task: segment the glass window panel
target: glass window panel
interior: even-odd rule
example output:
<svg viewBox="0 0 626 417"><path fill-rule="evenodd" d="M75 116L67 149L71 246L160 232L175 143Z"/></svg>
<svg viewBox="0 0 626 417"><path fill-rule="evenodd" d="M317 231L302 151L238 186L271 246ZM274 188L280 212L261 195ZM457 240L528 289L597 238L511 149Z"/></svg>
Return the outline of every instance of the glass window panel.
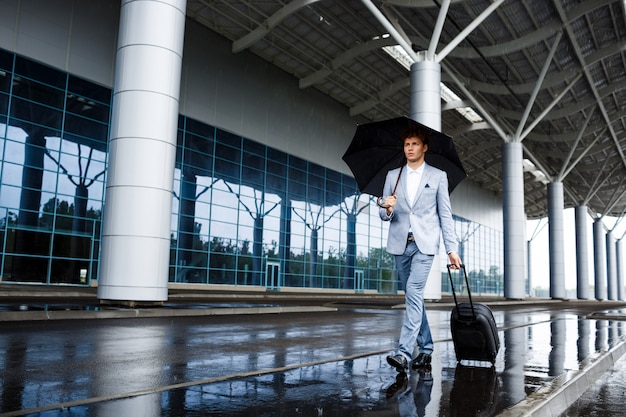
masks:
<svg viewBox="0 0 626 417"><path fill-rule="evenodd" d="M227 146L240 150L241 150L242 143L241 145L242 137L234 134L220 129L216 129L215 136L216 144Z"/></svg>
<svg viewBox="0 0 626 417"><path fill-rule="evenodd" d="M84 145L97 149L101 151L105 151L108 137L108 124L102 122L69 113L66 112L64 129L66 133L65 138Z"/></svg>
<svg viewBox="0 0 626 417"><path fill-rule="evenodd" d="M12 94L16 97L20 97L26 100L25 101L38 103L46 107L52 107L58 109L63 109L64 105L64 95L63 90L26 78L16 75L13 78ZM45 118L45 114L33 116L37 119Z"/></svg>
<svg viewBox="0 0 626 417"><path fill-rule="evenodd" d="M68 77L67 86L68 92L72 92L81 97L93 100L101 105L106 105L102 108L107 108L111 101L112 92L109 88L95 84L94 83L77 77L70 74ZM104 121L108 121L108 111L105 118L93 117L98 120Z"/></svg>
<svg viewBox="0 0 626 417"><path fill-rule="evenodd" d="M8 114L8 110L9 96L5 94L0 92L0 124L6 124L6 117L5 117L1 115L6 115ZM0 89L2 89L3 88L2 83L3 79L2 81L1 70L0 73ZM0 132L1 135L5 132ZM4 126L3 129L4 131Z"/></svg>
<svg viewBox="0 0 626 417"><path fill-rule="evenodd" d="M242 166L245 167L252 168L260 170L265 170L265 158L261 156L252 153L248 153L244 151L243 156Z"/></svg>
<svg viewBox="0 0 626 417"><path fill-rule="evenodd" d="M43 126L58 130L62 127L63 115L61 110L56 110L33 102L29 102L19 98L15 97L11 100L10 117L21 120L20 125L28 134L35 134L41 132ZM33 122L31 124L22 122ZM12 120L11 123L17 123Z"/></svg>
<svg viewBox="0 0 626 417"><path fill-rule="evenodd" d="M16 75L23 75L31 79L36 80L63 90L66 86L67 75L64 73L42 64L30 60L26 58L21 57L18 55L15 60L15 64L14 71Z"/></svg>
<svg viewBox="0 0 626 417"><path fill-rule="evenodd" d="M21 192L21 187L10 186L3 184L0 188L0 207L5 207L9 208L18 209Z"/></svg>
<svg viewBox="0 0 626 417"><path fill-rule="evenodd" d="M306 172L293 167L289 167L288 177L289 177L290 182L296 182L302 184L306 184L307 178Z"/></svg>
<svg viewBox="0 0 626 417"><path fill-rule="evenodd" d="M243 181L247 186L252 187L260 191L264 186L264 171L252 168L244 164L242 167L242 177Z"/></svg>
<svg viewBox="0 0 626 417"><path fill-rule="evenodd" d="M232 162L221 159L215 158L215 175L219 178L225 181L235 182L239 182L240 176L240 164L237 162Z"/></svg>
<svg viewBox="0 0 626 417"><path fill-rule="evenodd" d="M22 173L23 169L22 165L6 162L3 164L2 177L2 183L5 184L21 187L22 183ZM0 194L0 199L4 198Z"/></svg>
<svg viewBox="0 0 626 417"><path fill-rule="evenodd" d="M212 140L215 136L216 129L212 126L195 120L190 118L185 118L185 130L198 136L204 138Z"/></svg>
<svg viewBox="0 0 626 417"><path fill-rule="evenodd" d="M47 257L36 257L16 256L6 255L4 259L3 277L3 281L10 282L28 282L45 283L48 275L48 265L49 261Z"/></svg>
<svg viewBox="0 0 626 417"><path fill-rule="evenodd" d="M7 71L11 71L13 66L13 62L14 54L4 50L0 49L0 69L6 70Z"/></svg>
<svg viewBox="0 0 626 417"><path fill-rule="evenodd" d="M89 272L90 262L87 260L65 259L53 259L51 263L50 283L55 284L63 283L64 284L86 284L89 279Z"/></svg>
<svg viewBox="0 0 626 417"><path fill-rule="evenodd" d="M185 134L185 145L186 151L192 150L200 154L209 156L213 155L213 152L215 144L213 138L193 134L189 132Z"/></svg>
<svg viewBox="0 0 626 417"><path fill-rule="evenodd" d="M272 161L274 161L286 166L288 162L288 154L286 154L286 153L273 148L271 148L267 147L267 158Z"/></svg>
<svg viewBox="0 0 626 417"><path fill-rule="evenodd" d="M244 138L243 139L243 145L244 155L253 155L259 157L263 160L265 159L266 151L266 146L260 143Z"/></svg>
<svg viewBox="0 0 626 417"><path fill-rule="evenodd" d="M286 177L287 173L287 168L285 164L277 162L271 160L267 160L266 163L266 169L268 174L284 177Z"/></svg>

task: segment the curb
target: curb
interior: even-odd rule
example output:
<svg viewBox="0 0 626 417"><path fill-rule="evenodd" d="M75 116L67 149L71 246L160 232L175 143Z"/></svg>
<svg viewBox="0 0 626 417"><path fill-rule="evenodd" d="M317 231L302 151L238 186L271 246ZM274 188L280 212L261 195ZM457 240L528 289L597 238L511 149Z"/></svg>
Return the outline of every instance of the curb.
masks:
<svg viewBox="0 0 626 417"><path fill-rule="evenodd" d="M116 309L108 308L104 310L59 310L0 312L0 322L44 321L49 320L74 320L107 319L150 318L179 317L192 317L238 315L271 314L313 312L336 312L338 308L317 306L276 306L272 307L237 307L182 309L159 308L139 309Z"/></svg>
<svg viewBox="0 0 626 417"><path fill-rule="evenodd" d="M614 366L617 361L626 353L626 341L622 340L616 346L594 358L588 358L589 362L581 370L568 372L554 379L550 383L528 396L522 401L498 414L498 417L552 417L561 415L588 389L601 377Z"/></svg>

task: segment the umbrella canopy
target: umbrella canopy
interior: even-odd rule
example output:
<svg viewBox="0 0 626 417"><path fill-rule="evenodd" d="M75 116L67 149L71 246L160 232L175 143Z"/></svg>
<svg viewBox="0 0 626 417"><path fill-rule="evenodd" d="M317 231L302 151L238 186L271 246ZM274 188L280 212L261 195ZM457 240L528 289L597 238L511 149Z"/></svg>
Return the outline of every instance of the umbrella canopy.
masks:
<svg viewBox="0 0 626 417"><path fill-rule="evenodd" d="M417 122L407 117L400 117L391 119L359 125L349 146L342 158L350 168L357 182L360 192L381 197L387 172L392 169L402 166L405 162L403 144L401 137L402 132L413 127L420 127L428 136L429 142L424 161L431 165L447 172L450 192L467 176L455 148L451 137Z"/></svg>

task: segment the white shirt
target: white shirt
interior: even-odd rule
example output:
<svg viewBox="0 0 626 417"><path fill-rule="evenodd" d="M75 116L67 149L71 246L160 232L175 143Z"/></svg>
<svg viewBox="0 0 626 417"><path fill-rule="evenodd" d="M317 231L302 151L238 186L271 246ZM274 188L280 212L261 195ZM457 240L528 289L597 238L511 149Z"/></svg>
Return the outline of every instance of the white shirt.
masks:
<svg viewBox="0 0 626 417"><path fill-rule="evenodd" d="M407 186L406 190L409 203L412 205L414 202L424 169L424 163L420 167L414 170L407 166Z"/></svg>

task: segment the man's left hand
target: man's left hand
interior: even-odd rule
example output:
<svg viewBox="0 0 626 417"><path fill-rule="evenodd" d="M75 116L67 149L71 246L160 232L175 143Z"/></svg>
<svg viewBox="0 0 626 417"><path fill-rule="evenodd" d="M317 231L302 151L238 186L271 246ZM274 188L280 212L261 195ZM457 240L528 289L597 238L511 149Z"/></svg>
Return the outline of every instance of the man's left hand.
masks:
<svg viewBox="0 0 626 417"><path fill-rule="evenodd" d="M453 251L448 254L450 267L452 269L460 269L460 268L462 264L461 258L459 256L456 252Z"/></svg>

